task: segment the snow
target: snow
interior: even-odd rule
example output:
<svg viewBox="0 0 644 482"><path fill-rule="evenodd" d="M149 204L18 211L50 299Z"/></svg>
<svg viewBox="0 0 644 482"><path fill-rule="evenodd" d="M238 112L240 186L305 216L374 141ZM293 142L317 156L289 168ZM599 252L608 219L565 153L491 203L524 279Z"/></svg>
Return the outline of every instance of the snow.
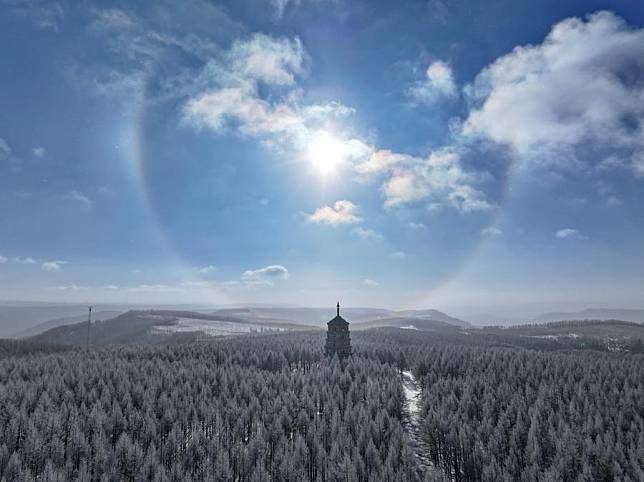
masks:
<svg viewBox="0 0 644 482"><path fill-rule="evenodd" d="M571 338L575 339L580 338L580 335L579 335L575 333L568 333L570 334L549 335L534 335L528 336L532 338L549 339L558 340L561 338Z"/></svg>
<svg viewBox="0 0 644 482"><path fill-rule="evenodd" d="M220 320L210 320L187 318L178 318L176 323L172 325L163 325L154 327L155 331L169 334L179 332L195 332L200 331L210 336L229 336L243 334L248 334L252 331L260 331L264 330L279 331L284 331L279 328L269 328L264 325L232 322Z"/></svg>
<svg viewBox="0 0 644 482"><path fill-rule="evenodd" d="M420 408L419 404L419 400L421 392L416 381L414 376L411 371L403 371L402 375L403 379L403 387L405 395L406 403L413 426L418 426L419 412Z"/></svg>
<svg viewBox="0 0 644 482"><path fill-rule="evenodd" d="M419 436L420 414L420 406L422 393L420 387L411 371L402 371L402 383L404 392L406 409L409 416L409 425L407 430L411 447L419 461L420 464L425 470L432 466L423 453L427 451L423 449L423 442Z"/></svg>
<svg viewBox="0 0 644 482"><path fill-rule="evenodd" d="M413 330L418 330L418 328L413 325L409 325L407 326L401 326L400 329Z"/></svg>

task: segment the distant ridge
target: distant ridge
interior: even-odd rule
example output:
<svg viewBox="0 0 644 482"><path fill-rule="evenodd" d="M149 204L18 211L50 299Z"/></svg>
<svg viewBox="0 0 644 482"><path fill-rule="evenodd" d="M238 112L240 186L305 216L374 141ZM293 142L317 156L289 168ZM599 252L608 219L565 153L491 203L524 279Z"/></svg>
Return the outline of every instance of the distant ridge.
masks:
<svg viewBox="0 0 644 482"><path fill-rule="evenodd" d="M16 333L12 335L12 338L24 338L34 336L56 327L73 324L81 323L87 320L87 313L83 313L83 314L75 316L57 318L49 320L27 329ZM97 311L92 313L93 320L96 321L110 319L116 317L124 311L109 311Z"/></svg>
<svg viewBox="0 0 644 482"><path fill-rule="evenodd" d="M390 312L389 316L385 316L370 320L352 323L352 329L356 330L372 328L389 327L423 331L452 331L472 327L468 322L450 316L440 311L432 309L424 310L407 310Z"/></svg>
<svg viewBox="0 0 644 482"><path fill-rule="evenodd" d="M409 310L394 312L399 316L415 318L415 319L439 321L447 324L465 328L471 326L469 322L453 317L443 312L433 309L427 309L423 310Z"/></svg>
<svg viewBox="0 0 644 482"><path fill-rule="evenodd" d="M644 323L644 309L620 309L595 308L591 309L586 309L582 311L574 312L554 312L542 314L533 320L534 323L540 323L556 321L577 320L619 320L640 323Z"/></svg>
<svg viewBox="0 0 644 482"><path fill-rule="evenodd" d="M471 325L467 322L434 309L410 310L404 310L398 311L379 308L343 308L344 317L353 325L360 324L375 326L397 326L398 320L403 322L407 325L413 324L413 320L441 322L450 325L465 328ZM333 314L333 310L326 308L284 307L277 308L273 307L268 308L256 307L240 307L216 310L211 312L212 315L221 316L236 317L253 322L257 322L261 320L280 321L322 327ZM385 319L390 324L384 324Z"/></svg>
<svg viewBox="0 0 644 482"><path fill-rule="evenodd" d="M309 326L291 323L267 320L256 322L230 315L217 315L181 310L130 310L113 318L92 323L90 335L90 346L99 346L138 344L142 345L183 343L199 340L207 336L242 335L262 331L289 331L310 329ZM87 321L57 326L29 338L32 342L80 346L84 347L87 343Z"/></svg>

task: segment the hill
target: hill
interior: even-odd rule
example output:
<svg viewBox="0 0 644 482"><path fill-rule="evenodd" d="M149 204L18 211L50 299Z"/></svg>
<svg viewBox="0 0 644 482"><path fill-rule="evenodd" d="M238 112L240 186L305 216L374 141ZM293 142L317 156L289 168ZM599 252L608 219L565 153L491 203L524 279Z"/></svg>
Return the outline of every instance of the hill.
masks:
<svg viewBox="0 0 644 482"><path fill-rule="evenodd" d="M428 320L442 322L447 324L464 328L469 327L470 323L446 314L446 313L433 309L426 309L424 310L410 310L394 312L401 317L409 317L418 320Z"/></svg>
<svg viewBox="0 0 644 482"><path fill-rule="evenodd" d="M470 333L493 335L499 335L537 339L549 339L563 341L567 340L574 341L574 347L582 347L585 343L613 351L625 350L640 352L644 351L644 324L618 320L573 320L571 321L561 321L537 324L518 325L507 327L490 326L471 330Z"/></svg>
<svg viewBox="0 0 644 482"><path fill-rule="evenodd" d="M17 304L4 304L0 305L0 337L7 337L26 330L52 319L85 315L87 314L87 306L81 305L55 304Z"/></svg>
<svg viewBox="0 0 644 482"><path fill-rule="evenodd" d="M94 322L91 327L90 342L91 346L100 346L122 344L170 344L194 341L207 336L222 336L250 334L261 332L280 331L291 331L311 328L306 326L292 323L276 322L251 323L241 318L229 315L212 315L188 311L168 310L132 310L107 320ZM87 321L53 328L30 338L36 342L83 346L87 345L88 331Z"/></svg>
<svg viewBox="0 0 644 482"><path fill-rule="evenodd" d="M231 316L251 322L275 322L292 323L312 326L321 327L335 315L335 310L332 308L300 307L240 307L238 308L229 308L212 311L210 314L217 316ZM372 320L378 318L391 316L391 310L372 308L342 308L342 314L351 322Z"/></svg>
<svg viewBox="0 0 644 482"><path fill-rule="evenodd" d="M426 331L458 331L460 326L433 319L428 319L408 317L390 317L364 322L354 323L350 324L353 331L375 328L381 328L388 327L413 330Z"/></svg>
<svg viewBox="0 0 644 482"><path fill-rule="evenodd" d="M424 322L434 321L461 327L469 327L469 323L433 309L419 310L405 310L401 311L373 308L342 308L342 315L354 326L365 324L371 326L383 326L432 325ZM209 313L214 316L225 317L230 316L253 323L291 323L322 327L335 315L334 311L326 308L272 307L243 307L217 310Z"/></svg>
<svg viewBox="0 0 644 482"><path fill-rule="evenodd" d="M11 338L24 338L34 336L56 327L86 322L87 318L87 312L81 315L58 318L52 319L36 325L25 330L13 334ZM113 318L122 313L122 311L106 310L104 311L96 311L92 313L92 319L95 321L105 320ZM83 308L87 311L86 307Z"/></svg>
<svg viewBox="0 0 644 482"><path fill-rule="evenodd" d="M30 333L29 330L49 321L60 319L79 317L78 321L85 320L87 315L87 304L69 303L35 302L4 301L0 303L0 337L14 337L29 336L37 333ZM168 304L151 306L147 304L120 304L98 303L93 305L95 314L104 311L123 313L128 310L136 310L140 311L152 308L159 310L178 310L196 312L207 312L213 309L212 305L184 305ZM101 315L103 319L107 316ZM110 317L115 316L113 313Z"/></svg>
<svg viewBox="0 0 644 482"><path fill-rule="evenodd" d="M540 323L556 321L575 320L618 320L641 323L644 323L644 309L616 309L598 308L596 309L587 309L576 312L553 312L543 314L534 319L534 323Z"/></svg>

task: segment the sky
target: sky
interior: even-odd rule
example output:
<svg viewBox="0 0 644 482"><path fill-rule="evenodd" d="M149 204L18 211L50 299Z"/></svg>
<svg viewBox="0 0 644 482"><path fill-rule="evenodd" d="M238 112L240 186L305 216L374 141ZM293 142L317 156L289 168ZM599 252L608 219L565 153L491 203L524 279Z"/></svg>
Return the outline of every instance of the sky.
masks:
<svg viewBox="0 0 644 482"><path fill-rule="evenodd" d="M644 307L644 8L632 1L425 1L383 2L362 0L100 1L0 0L0 299L84 302L334 305L446 309L458 312L489 312L504 306L549 308Z"/></svg>

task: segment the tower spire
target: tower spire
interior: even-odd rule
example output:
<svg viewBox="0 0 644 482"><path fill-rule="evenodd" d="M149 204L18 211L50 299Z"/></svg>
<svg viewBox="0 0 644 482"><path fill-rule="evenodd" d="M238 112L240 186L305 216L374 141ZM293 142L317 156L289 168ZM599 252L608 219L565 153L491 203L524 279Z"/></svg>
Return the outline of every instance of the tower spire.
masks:
<svg viewBox="0 0 644 482"><path fill-rule="evenodd" d="M337 305L337 316L341 315L340 314L340 305L338 300Z"/></svg>

